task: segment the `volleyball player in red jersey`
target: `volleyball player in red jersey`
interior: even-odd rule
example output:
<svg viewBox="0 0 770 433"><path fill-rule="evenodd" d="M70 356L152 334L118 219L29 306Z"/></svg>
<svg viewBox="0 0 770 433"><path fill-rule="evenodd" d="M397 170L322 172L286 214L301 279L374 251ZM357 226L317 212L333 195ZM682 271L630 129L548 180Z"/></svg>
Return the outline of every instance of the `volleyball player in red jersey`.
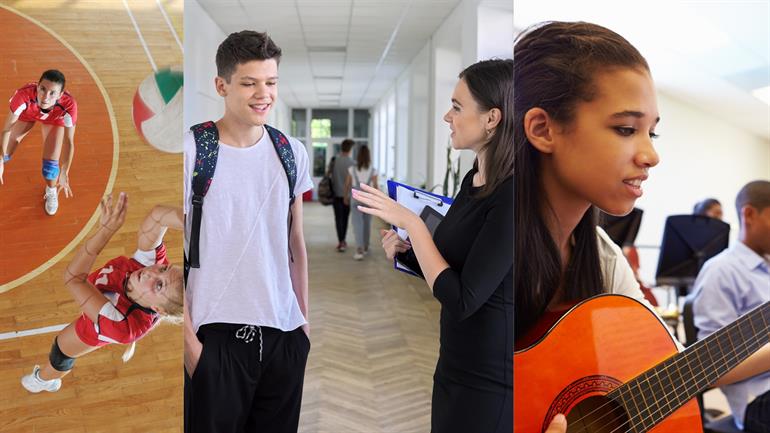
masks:
<svg viewBox="0 0 770 433"><path fill-rule="evenodd" d="M74 137L77 118L77 102L68 92L64 91L65 76L59 70L46 70L37 83L30 83L18 89L10 99L10 110L2 130L2 158L0 158L0 186L3 182L4 165L10 160L18 145L29 132L36 122L40 122L43 139L42 174L46 185L45 196L45 210L48 215L54 215L58 208L58 192L63 191L66 197L72 197L72 192L69 180L69 172L74 154Z"/></svg>
<svg viewBox="0 0 770 433"><path fill-rule="evenodd" d="M64 280L82 314L62 330L55 338L47 361L35 366L32 372L22 377L21 383L29 392L36 393L43 391L56 392L62 385L61 379L71 371L77 359L105 345L112 343L130 345L123 358L126 362L133 355L134 343L145 336L162 320L178 324L182 322L183 306L183 272L181 267L168 264L163 238L167 228L183 230L182 209L159 205L154 207L142 221L138 234L137 249L131 258L119 256L92 272L96 258L125 220L127 208L127 196L122 192L114 206L110 195L101 201L100 227L94 235L83 243L64 272Z"/></svg>

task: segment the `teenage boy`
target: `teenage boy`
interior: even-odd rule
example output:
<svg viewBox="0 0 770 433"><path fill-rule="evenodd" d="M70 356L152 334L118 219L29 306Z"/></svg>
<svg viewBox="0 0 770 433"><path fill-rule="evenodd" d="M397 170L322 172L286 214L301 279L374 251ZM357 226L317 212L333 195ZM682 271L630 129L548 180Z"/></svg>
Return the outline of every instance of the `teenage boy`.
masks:
<svg viewBox="0 0 770 433"><path fill-rule="evenodd" d="M186 433L279 432L297 432L305 367L309 350L307 257L302 226L302 193L312 188L307 153L302 143L293 138L278 140L290 146L296 180L293 194L296 198L290 206L289 181L290 169L284 166L286 155L278 153L273 130L265 126L268 114L277 98L278 68L281 51L266 33L243 31L231 34L217 49L215 88L225 103L225 114L220 120L195 126L185 137L185 199L187 256L192 264L187 280L185 334L185 429ZM196 139L203 130L218 148L215 171L205 195L199 231L192 228L197 204L192 204L194 176L203 176L202 161L196 154ZM196 230L200 236L196 247L190 244ZM191 257L191 249L197 249L200 259Z"/></svg>

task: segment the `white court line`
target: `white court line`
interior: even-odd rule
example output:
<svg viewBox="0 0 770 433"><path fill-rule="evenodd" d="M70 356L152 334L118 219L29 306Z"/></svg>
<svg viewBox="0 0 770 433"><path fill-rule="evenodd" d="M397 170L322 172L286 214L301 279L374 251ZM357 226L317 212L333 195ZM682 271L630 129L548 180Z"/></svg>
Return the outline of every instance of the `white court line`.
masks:
<svg viewBox="0 0 770 433"><path fill-rule="evenodd" d="M172 25L168 16L165 11L160 2L160 0L156 0L156 2L169 28L181 51L183 52L183 46L175 30Z"/></svg>
<svg viewBox="0 0 770 433"><path fill-rule="evenodd" d="M54 332L58 332L70 324L63 324L61 325L56 325L33 329L30 330L16 331L4 333L0 333L0 340L5 340L9 339L41 334L49 333Z"/></svg>
<svg viewBox="0 0 770 433"><path fill-rule="evenodd" d="M152 57L148 47L143 37L136 21L126 1L127 0L123 0L123 3L131 20L146 54L154 71L157 72L158 69Z"/></svg>

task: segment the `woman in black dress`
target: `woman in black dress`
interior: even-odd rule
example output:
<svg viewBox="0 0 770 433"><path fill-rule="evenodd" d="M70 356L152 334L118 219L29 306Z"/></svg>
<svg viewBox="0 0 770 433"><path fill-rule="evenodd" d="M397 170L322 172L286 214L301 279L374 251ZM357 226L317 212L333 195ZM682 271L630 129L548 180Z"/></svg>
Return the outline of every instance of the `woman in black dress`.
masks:
<svg viewBox="0 0 770 433"><path fill-rule="evenodd" d="M432 237L421 218L376 189L362 185L362 191L354 190L354 198L364 204L359 209L407 230L411 243L401 240L394 231L383 231L383 245L389 259L395 256L421 274L441 304L440 335L440 353L434 377L432 405L432 433L508 433L512 432L513 312L512 267L513 261L513 60L485 60L470 66L461 73L452 97L452 107L443 118L451 128L453 148L471 150L477 155L474 165L462 181L460 192Z"/></svg>

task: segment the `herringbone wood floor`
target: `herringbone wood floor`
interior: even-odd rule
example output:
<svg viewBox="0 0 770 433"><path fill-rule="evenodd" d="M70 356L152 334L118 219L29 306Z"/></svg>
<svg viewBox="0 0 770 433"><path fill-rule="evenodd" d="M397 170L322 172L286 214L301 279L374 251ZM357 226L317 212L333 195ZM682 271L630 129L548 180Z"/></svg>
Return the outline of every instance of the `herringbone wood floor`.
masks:
<svg viewBox="0 0 770 433"><path fill-rule="evenodd" d="M337 253L332 209L315 203L305 204L305 230L308 247L310 272L310 313L312 346L308 363L299 432L310 433L360 432L365 433L387 432L402 433L429 431L432 378L438 351L439 305L423 280L396 271L385 257L376 232L372 234L371 254L359 263L352 259L355 244L351 227L348 231L348 244L352 247L345 253Z"/></svg>

